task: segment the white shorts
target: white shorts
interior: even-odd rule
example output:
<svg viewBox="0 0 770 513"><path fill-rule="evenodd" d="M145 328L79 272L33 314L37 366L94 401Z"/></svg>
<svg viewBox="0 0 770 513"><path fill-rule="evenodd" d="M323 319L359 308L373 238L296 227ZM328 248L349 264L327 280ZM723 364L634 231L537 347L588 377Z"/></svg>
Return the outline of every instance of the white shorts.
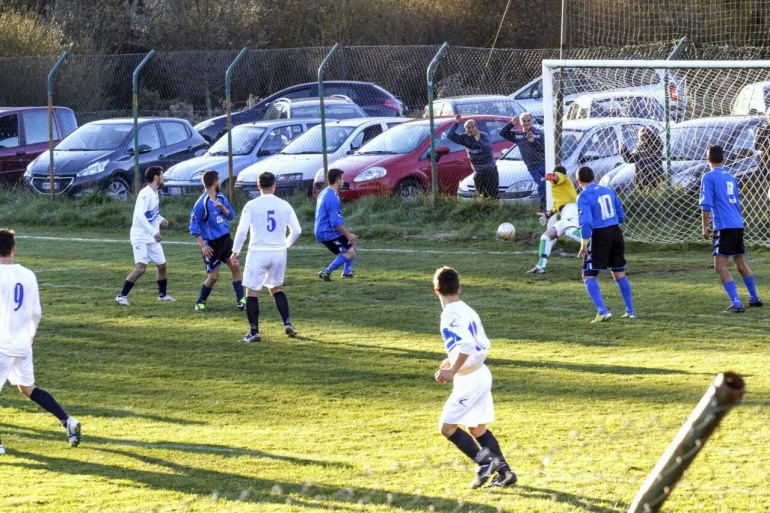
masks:
<svg viewBox="0 0 770 513"><path fill-rule="evenodd" d="M166 261L161 243L157 242L148 243L146 242L132 242L133 254L135 263L147 264L151 262L157 265L162 265L166 263Z"/></svg>
<svg viewBox="0 0 770 513"><path fill-rule="evenodd" d="M556 231L558 238L566 234L569 230L573 230L579 227L578 215L578 211L576 203L571 203L564 205L559 215L559 220L552 226Z"/></svg>
<svg viewBox="0 0 770 513"><path fill-rule="evenodd" d="M242 282L243 286L251 290L259 291L264 287L272 288L283 285L285 275L287 256L286 249L274 251L254 251L250 250L247 254L246 262Z"/></svg>
<svg viewBox="0 0 770 513"><path fill-rule="evenodd" d="M443 424L457 424L472 427L488 424L494 422L494 406L491 392L492 384L491 372L485 364L477 370L467 375L455 375L453 379L453 391L445 403L439 422L439 430Z"/></svg>
<svg viewBox="0 0 770 513"><path fill-rule="evenodd" d="M32 350L28 355L21 357L16 357L0 354L0 389L1 391L6 381L10 382L12 385L33 386L35 382Z"/></svg>

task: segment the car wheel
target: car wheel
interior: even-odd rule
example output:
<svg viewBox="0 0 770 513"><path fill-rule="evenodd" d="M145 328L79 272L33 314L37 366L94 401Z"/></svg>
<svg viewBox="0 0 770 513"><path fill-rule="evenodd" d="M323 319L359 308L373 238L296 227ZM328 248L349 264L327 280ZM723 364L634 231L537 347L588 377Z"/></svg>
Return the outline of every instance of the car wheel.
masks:
<svg viewBox="0 0 770 513"><path fill-rule="evenodd" d="M424 193L425 189L419 181L413 178L408 178L398 183L394 190L393 195L405 201L411 201L417 198L418 195Z"/></svg>
<svg viewBox="0 0 770 513"><path fill-rule="evenodd" d="M131 192L131 188L125 178L116 175L116 176L111 177L105 191L107 195L115 199L124 201L127 200Z"/></svg>

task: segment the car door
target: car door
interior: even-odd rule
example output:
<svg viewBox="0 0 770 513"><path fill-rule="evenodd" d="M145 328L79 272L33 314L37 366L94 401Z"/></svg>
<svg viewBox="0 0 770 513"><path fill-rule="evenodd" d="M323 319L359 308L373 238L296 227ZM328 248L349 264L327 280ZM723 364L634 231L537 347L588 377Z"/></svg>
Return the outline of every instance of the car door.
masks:
<svg viewBox="0 0 770 513"><path fill-rule="evenodd" d="M437 179L440 193L455 195L460 181L467 176L473 173L465 148L451 141L447 137L448 131L454 129L455 125L452 122L447 128L437 135L435 145L436 149L444 147L449 149L449 153L441 157L437 164ZM430 179L431 175L431 164L429 152L426 152L421 163L421 169ZM462 123L457 128L458 133L465 133Z"/></svg>
<svg viewBox="0 0 770 513"><path fill-rule="evenodd" d="M26 166L21 146L22 142L19 123L20 121L18 114L13 113L0 116L0 181L7 183L15 182L24 171Z"/></svg>
<svg viewBox="0 0 770 513"><path fill-rule="evenodd" d="M138 135L138 141L140 149L139 161L140 171L142 178L145 170L151 166L156 166L166 167L166 162L163 158L164 155L160 136L156 122L141 125L139 128ZM129 144L129 149L133 152L133 140ZM143 147L150 149L145 153L140 152ZM132 167L133 161L133 157L128 165Z"/></svg>
<svg viewBox="0 0 770 513"><path fill-rule="evenodd" d="M195 153L199 148L193 144L192 138L192 132L186 124L179 121L166 120L158 122L158 126L162 137L162 152L159 158L163 163L162 165L166 168L195 156Z"/></svg>
<svg viewBox="0 0 770 513"><path fill-rule="evenodd" d="M608 126L610 127L601 127L591 130L583 140L583 145L580 151L580 156L578 160L580 165L587 165L593 169L597 182L609 171L623 162L619 152L620 142L620 127Z"/></svg>

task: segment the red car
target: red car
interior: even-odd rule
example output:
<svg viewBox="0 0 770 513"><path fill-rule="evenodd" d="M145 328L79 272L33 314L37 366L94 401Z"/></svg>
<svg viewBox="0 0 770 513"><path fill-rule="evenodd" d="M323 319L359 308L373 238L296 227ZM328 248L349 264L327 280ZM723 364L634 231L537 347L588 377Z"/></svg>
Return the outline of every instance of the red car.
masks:
<svg viewBox="0 0 770 513"><path fill-rule="evenodd" d="M338 194L342 200L354 200L371 194L386 194L408 199L414 198L417 194L430 191L432 186L430 154L429 119L418 119L394 127L373 139L354 153L331 163L329 169L342 169L344 185ZM438 188L442 194L455 195L460 181L473 172L470 165L465 148L448 140L446 132L454 126L454 118L440 118L435 120ZM488 133L492 142L495 158L499 158L503 150L512 145L498 134L510 118L501 116L481 115L469 115L462 120L475 119L480 131ZM324 186L322 168L315 176L313 191L316 196ZM461 124L457 130L465 131Z"/></svg>

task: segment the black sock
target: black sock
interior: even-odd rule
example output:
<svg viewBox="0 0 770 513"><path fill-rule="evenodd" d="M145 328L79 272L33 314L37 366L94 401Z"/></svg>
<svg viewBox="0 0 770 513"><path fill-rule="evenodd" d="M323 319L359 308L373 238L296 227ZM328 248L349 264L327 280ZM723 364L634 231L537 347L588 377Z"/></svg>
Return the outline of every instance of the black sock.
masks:
<svg viewBox="0 0 770 513"><path fill-rule="evenodd" d="M284 325L290 324L289 311L289 307L288 300L286 294L282 291L278 291L273 297L277 309L280 315Z"/></svg>
<svg viewBox="0 0 770 513"><path fill-rule="evenodd" d="M447 437L449 441L456 445L459 450L475 461L475 458L479 451L479 449L473 437L463 430L458 428L450 437Z"/></svg>
<svg viewBox="0 0 770 513"><path fill-rule="evenodd" d="M197 301L199 303L205 303L212 290L213 289L208 287L204 284L205 285L202 285L199 297Z"/></svg>
<svg viewBox="0 0 770 513"><path fill-rule="evenodd" d="M259 333L259 304L258 297L254 296L247 296L246 300L246 304L247 318L249 322L250 326L250 334L253 335Z"/></svg>
<svg viewBox="0 0 770 513"><path fill-rule="evenodd" d="M482 448L486 448L495 456L500 460L501 466L506 463L505 459L502 453L501 449L497 440L490 430L487 429L484 434L476 438L476 440Z"/></svg>
<svg viewBox="0 0 770 513"><path fill-rule="evenodd" d="M162 279L164 280L157 280L158 287L159 291L158 295L161 297L165 296L167 292L167 279Z"/></svg>
<svg viewBox="0 0 770 513"><path fill-rule="evenodd" d="M64 410L50 393L38 387L37 387L31 392L30 399L35 402L41 407L55 416L64 424L69 417Z"/></svg>
<svg viewBox="0 0 770 513"><path fill-rule="evenodd" d="M121 296L127 296L130 291L133 287L134 283L127 280L126 280L120 293Z"/></svg>

